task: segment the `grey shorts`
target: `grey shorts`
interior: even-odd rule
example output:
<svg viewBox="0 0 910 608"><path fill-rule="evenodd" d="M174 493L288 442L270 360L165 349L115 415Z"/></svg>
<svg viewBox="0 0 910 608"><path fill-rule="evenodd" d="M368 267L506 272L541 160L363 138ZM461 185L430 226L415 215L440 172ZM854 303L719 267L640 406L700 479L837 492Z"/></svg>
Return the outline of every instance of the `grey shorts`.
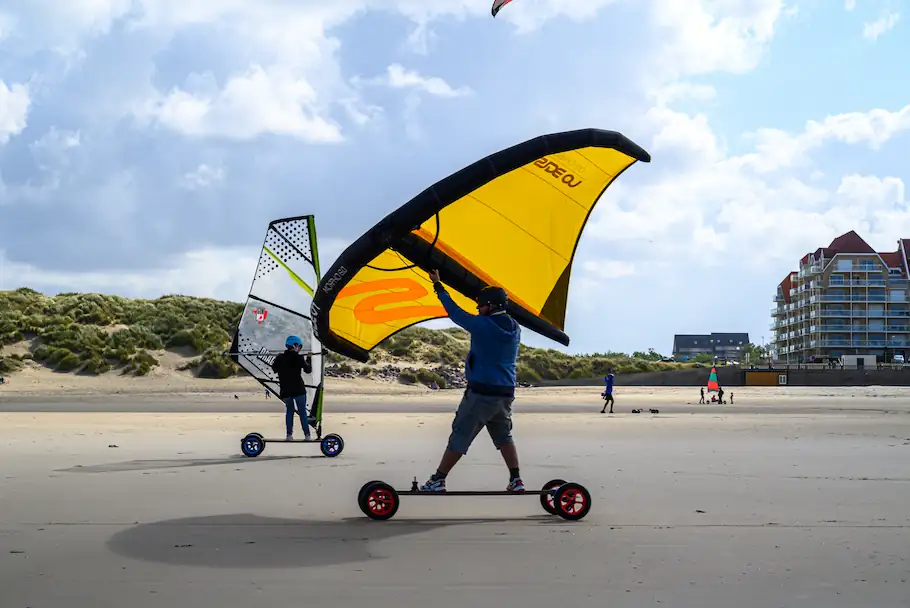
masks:
<svg viewBox="0 0 910 608"><path fill-rule="evenodd" d="M512 433L511 407L514 397L503 397L482 395L466 390L456 412L452 425L452 429L447 448L461 454L466 454L470 445L485 426L497 450L505 444L513 442Z"/></svg>

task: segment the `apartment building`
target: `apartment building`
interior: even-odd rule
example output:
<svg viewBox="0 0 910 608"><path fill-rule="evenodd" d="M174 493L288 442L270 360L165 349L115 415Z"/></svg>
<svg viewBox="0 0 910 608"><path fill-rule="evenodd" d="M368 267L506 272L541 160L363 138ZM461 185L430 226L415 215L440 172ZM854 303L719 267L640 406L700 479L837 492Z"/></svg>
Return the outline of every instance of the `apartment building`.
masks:
<svg viewBox="0 0 910 608"><path fill-rule="evenodd" d="M748 333L712 333L710 334L678 334L674 336L673 348L672 352L674 358L681 361L691 359L700 354L708 354L722 361L742 361L744 354L749 343Z"/></svg>
<svg viewBox="0 0 910 608"><path fill-rule="evenodd" d="M778 285L772 309L772 356L777 360L788 363L822 362L848 355L875 356L878 361L891 361L896 354L907 355L910 351L910 300L908 296L908 252L910 239L900 239L894 252L877 252L853 230L834 239L830 244L804 256L799 263L798 270L792 272Z"/></svg>

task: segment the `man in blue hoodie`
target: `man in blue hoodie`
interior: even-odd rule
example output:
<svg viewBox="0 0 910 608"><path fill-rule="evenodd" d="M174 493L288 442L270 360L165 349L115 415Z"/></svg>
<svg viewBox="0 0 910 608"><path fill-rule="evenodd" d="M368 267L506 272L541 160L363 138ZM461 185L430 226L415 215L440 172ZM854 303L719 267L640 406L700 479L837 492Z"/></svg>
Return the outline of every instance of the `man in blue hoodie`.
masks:
<svg viewBox="0 0 910 608"><path fill-rule="evenodd" d="M452 321L470 333L471 339L470 349L465 364L465 373L468 385L456 412L447 446L436 472L422 487L421 491L442 492L446 490L445 480L448 473L466 452L484 426L509 469L510 477L506 492L524 492L524 486L520 476L517 451L512 436L511 404L514 400L516 380L516 363L520 340L520 325L504 311L509 297L503 288L491 286L484 288L477 299L478 316L461 309L452 299L441 282L438 271L431 271L429 275L439 300Z"/></svg>
<svg viewBox="0 0 910 608"><path fill-rule="evenodd" d="M605 375L605 389L601 396L605 399L605 404L601 413L606 413L605 411L608 403L610 408L609 413L613 414L613 405L614 401L613 396L614 374L610 371L606 377Z"/></svg>

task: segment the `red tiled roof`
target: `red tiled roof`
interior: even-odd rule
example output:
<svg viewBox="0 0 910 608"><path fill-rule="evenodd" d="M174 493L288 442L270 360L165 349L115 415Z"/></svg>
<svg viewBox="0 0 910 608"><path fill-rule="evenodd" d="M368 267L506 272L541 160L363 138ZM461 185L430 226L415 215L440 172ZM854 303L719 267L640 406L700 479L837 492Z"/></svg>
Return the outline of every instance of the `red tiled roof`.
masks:
<svg viewBox="0 0 910 608"><path fill-rule="evenodd" d="M852 230L834 239L831 243L828 248L832 250L836 253L875 253L874 249L859 236L856 232Z"/></svg>
<svg viewBox="0 0 910 608"><path fill-rule="evenodd" d="M900 251L883 253L877 252L863 239L856 232L852 230L833 239L829 246L818 248L814 253L808 254L802 258L801 264L807 264L810 256L817 258L823 257L829 259L839 253L867 253L871 254L878 253L889 267L903 267L903 257ZM905 250L910 249L910 239L900 239Z"/></svg>
<svg viewBox="0 0 910 608"><path fill-rule="evenodd" d="M903 267L903 263L902 256L900 250L895 252L891 252L879 253L885 264L889 267L895 268L899 267Z"/></svg>

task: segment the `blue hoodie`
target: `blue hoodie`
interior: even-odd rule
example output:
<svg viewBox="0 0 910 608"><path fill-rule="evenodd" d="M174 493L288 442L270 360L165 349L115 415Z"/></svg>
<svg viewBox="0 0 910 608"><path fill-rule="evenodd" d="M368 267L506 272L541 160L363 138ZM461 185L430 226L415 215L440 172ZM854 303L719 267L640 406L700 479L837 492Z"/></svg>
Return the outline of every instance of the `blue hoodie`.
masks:
<svg viewBox="0 0 910 608"><path fill-rule="evenodd" d="M614 383L614 375L611 373L605 376L605 381L606 385L605 392L607 394L612 394Z"/></svg>
<svg viewBox="0 0 910 608"><path fill-rule="evenodd" d="M438 298L452 321L467 331L471 336L470 348L465 364L465 373L469 389L479 394L494 396L514 396L516 381L516 362L520 340L520 326L512 317L502 312L487 316L470 314L460 308L440 283L435 288Z"/></svg>

